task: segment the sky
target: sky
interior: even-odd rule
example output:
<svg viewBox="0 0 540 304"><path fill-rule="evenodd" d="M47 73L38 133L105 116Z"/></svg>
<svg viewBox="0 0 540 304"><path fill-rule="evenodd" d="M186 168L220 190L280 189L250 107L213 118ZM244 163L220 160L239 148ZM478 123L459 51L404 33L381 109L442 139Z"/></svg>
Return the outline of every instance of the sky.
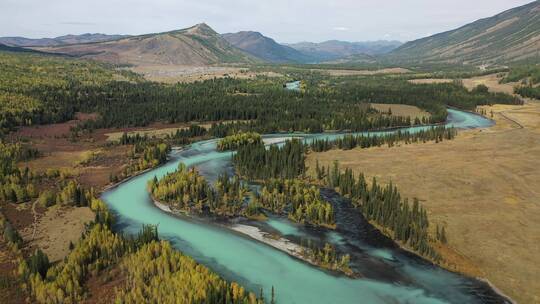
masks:
<svg viewBox="0 0 540 304"><path fill-rule="evenodd" d="M220 33L248 30L258 31L283 43L306 41L319 42L333 39L351 41L391 40L408 41L456 28L481 18L489 17L505 10L531 2L531 0L454 0L450 1L428 0L236 0L0 0L0 36L22 36L31 38L52 37L68 34L96 33L117 34L142 34L166 31L184 28L204 22Z"/></svg>

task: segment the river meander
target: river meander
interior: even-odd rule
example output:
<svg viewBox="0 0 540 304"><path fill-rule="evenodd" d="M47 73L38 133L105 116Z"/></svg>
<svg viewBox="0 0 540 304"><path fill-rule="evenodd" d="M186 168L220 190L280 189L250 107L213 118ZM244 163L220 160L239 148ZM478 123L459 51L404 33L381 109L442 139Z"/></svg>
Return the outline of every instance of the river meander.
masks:
<svg viewBox="0 0 540 304"><path fill-rule="evenodd" d="M216 152L216 139L196 143L182 150L171 153L169 163L129 180L103 193L102 198L116 215L117 223L115 229L128 234L138 232L142 224L157 224L161 238L169 240L175 247L218 273L226 279L236 281L257 293L262 286L268 299L271 286L275 286L277 303L499 303L505 301L483 283L444 270L400 249L367 225L359 215L351 217L346 209L337 210L343 215L344 229L320 232L321 236L346 250L354 251L356 268L361 269L364 277L356 279L335 275L308 264L283 252L218 225L194 219L173 216L155 207L146 189L146 182L155 176L159 177L176 169L180 161L189 166L196 166L205 177L212 181L220 172L232 170L230 162L231 152ZM475 114L450 109L447 125L459 128L480 128L492 125L491 121ZM297 226L283 219L275 218L266 223L285 237L296 238L306 233L304 227ZM305 140L316 138L336 138L344 134L280 134L264 136L269 139L290 136L301 137ZM341 200L335 194L327 193L328 199ZM411 132L416 132L426 127L406 128ZM372 132L373 135L386 132ZM347 223L347 216L352 218Z"/></svg>

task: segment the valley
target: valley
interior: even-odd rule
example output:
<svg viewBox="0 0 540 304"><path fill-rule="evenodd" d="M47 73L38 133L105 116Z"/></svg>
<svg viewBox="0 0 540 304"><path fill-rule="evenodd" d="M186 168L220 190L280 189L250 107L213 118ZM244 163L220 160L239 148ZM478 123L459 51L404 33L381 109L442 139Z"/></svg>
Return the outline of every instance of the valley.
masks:
<svg viewBox="0 0 540 304"><path fill-rule="evenodd" d="M316 22L330 27L326 31L311 22L310 32L285 18L290 9L271 16L287 25L286 31L263 18L257 21L261 33L225 16L226 10L246 5L234 2L227 5L205 6L203 11L215 28L204 22L174 30L158 15L119 28L99 23L111 30L103 31L91 22L62 22L42 25L43 34L19 35L21 28L0 39L0 303L212 303L235 304L316 303L438 303L540 303L538 279L540 172L540 124L539 1L524 3L490 17L481 9L483 18L452 30L405 42L394 40L397 32L332 24L322 18ZM45 29L85 27L84 34L59 34ZM271 9L260 4L243 17L246 21ZM329 14L357 4L330 4L324 11ZM376 33L384 39L367 39Z"/></svg>

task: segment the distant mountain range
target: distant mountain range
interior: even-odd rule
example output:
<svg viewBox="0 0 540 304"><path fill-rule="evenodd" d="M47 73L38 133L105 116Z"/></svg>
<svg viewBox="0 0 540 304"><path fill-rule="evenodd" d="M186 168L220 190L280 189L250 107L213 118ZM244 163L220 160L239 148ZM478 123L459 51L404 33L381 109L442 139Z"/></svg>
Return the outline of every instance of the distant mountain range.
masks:
<svg viewBox="0 0 540 304"><path fill-rule="evenodd" d="M287 45L310 57L315 61L319 62L330 61L361 54L372 56L386 54L403 44L398 41L390 41L382 40L378 41L356 42L350 42L334 40L318 43L304 42Z"/></svg>
<svg viewBox="0 0 540 304"><path fill-rule="evenodd" d="M353 42L340 41L334 40L319 43L305 42L290 44L280 44L268 37L264 36L260 32L244 31L243 32L223 34L223 37L234 46L266 61L280 63L290 62L307 63L315 63L329 61L351 57L361 57L385 54L400 46L403 43L396 41Z"/></svg>
<svg viewBox="0 0 540 304"><path fill-rule="evenodd" d="M540 1L535 1L526 5L508 10L492 17L479 20L456 29L406 43L389 54L383 59L397 63L460 63L476 65L498 63L506 63L533 58L540 59Z"/></svg>
<svg viewBox="0 0 540 304"><path fill-rule="evenodd" d="M21 37L6 37L0 38L0 44L15 47L23 47L42 52L63 54L105 61L117 64L142 65L160 65L165 64L188 65L203 65L223 63L253 63L260 62L283 63L315 63L334 60L349 61L373 61L371 55L377 55L385 53L402 44L394 41L360 42L329 41L321 43L310 43L306 42L288 45L280 44L271 38L265 36L258 32L250 31L243 31L236 33L218 34L206 24L202 23L189 28L167 32L134 36L95 34L69 35L53 38L32 39Z"/></svg>
<svg viewBox="0 0 540 304"><path fill-rule="evenodd" d="M105 61L119 64L142 65L185 65L194 66L230 63L319 63L323 62L345 64L381 62L394 65L429 64L467 64L476 65L513 62L527 59L540 60L540 0L526 5L509 10L492 17L479 20L457 29L402 44L398 41L351 42L332 40L319 43L305 42L290 44L280 44L258 32L245 31L220 35L207 25L203 23L184 29L160 33L132 36L96 34L70 35L53 38L31 39L20 37L8 37L0 38L0 44L5 51L9 47L23 47L49 53L57 53Z"/></svg>
<svg viewBox="0 0 540 304"><path fill-rule="evenodd" d="M127 37L127 35L109 35L97 33L88 33L80 35L69 35L61 36L54 38L45 38L35 39L20 37L0 37L0 44L11 46L21 47L40 46L54 46L70 44L74 44L109 41Z"/></svg>

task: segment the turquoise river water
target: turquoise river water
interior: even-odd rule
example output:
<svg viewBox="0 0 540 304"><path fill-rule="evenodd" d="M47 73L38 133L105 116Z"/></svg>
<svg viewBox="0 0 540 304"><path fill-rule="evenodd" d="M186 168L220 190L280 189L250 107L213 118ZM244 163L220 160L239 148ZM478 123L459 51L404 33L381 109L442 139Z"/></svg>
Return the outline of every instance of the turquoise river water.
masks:
<svg viewBox="0 0 540 304"><path fill-rule="evenodd" d="M193 144L185 149L171 153L169 162L165 165L131 179L104 193L102 197L116 215L117 221L115 229L129 234L138 232L142 224L157 224L160 236L170 241L174 246L227 279L237 281L256 293L262 287L268 296L271 286L275 286L277 303L430 303L494 303L505 302L502 298L484 295L485 286L478 281L449 272L426 262L393 246L366 245L360 238L357 242L370 265L380 265L380 267L365 266L374 276L355 279L333 274L312 266L287 254L218 225L193 219L176 217L162 211L153 205L146 189L146 182L155 176L159 177L176 169L180 161L189 166L197 166L201 172L211 180L223 170L231 170L230 160L231 152L216 152L216 140L209 140ZM447 125L459 128L480 128L492 125L491 121L475 114L450 109ZM303 229L283 219L272 219L268 224L285 235L300 235ZM344 134L293 134L308 141L314 138L336 138ZM343 238L339 232L327 231L327 237L338 244ZM416 132L426 127L411 127L406 130ZM290 136L281 134L264 136L276 138ZM388 132L372 132L371 134L382 134Z"/></svg>

